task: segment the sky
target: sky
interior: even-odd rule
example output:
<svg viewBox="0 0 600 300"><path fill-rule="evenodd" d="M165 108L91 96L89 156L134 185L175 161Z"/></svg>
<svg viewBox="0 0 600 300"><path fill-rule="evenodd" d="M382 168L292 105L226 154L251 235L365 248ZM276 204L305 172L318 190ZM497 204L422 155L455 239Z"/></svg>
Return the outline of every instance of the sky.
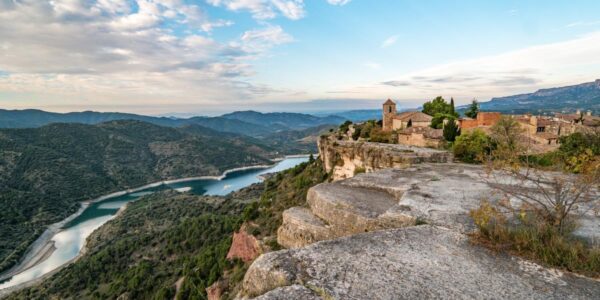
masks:
<svg viewBox="0 0 600 300"><path fill-rule="evenodd" d="M578 1L354 0L0 0L0 108L9 109L35 108L60 112L88 110L129 112L156 115L207 115L245 109L264 111L310 111L379 108L384 99L391 98L402 108L416 107L436 96L453 97L459 105L475 99L486 101L493 97L532 92L538 89L589 82L600 78L600 0Z"/></svg>

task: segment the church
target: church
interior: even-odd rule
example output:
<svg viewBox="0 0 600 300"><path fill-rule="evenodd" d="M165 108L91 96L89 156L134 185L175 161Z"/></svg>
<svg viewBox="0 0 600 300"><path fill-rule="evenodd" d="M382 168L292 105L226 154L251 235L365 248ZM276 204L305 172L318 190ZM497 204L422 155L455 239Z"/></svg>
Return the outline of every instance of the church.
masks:
<svg viewBox="0 0 600 300"><path fill-rule="evenodd" d="M412 127L429 127L431 123L432 117L419 111L411 111L403 112L398 114L396 108L396 104L389 98L383 105L383 131L387 132L391 131L404 129Z"/></svg>

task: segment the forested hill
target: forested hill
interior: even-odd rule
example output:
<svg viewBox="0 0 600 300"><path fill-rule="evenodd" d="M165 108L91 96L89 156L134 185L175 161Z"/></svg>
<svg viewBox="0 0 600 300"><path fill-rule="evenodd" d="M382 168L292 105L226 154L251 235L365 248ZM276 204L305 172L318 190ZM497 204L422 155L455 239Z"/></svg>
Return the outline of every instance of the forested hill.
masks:
<svg viewBox="0 0 600 300"><path fill-rule="evenodd" d="M54 123L73 123L88 124L92 125L107 122L119 120L137 120L162 126L175 127L180 127L188 125L198 125L220 131L225 132L236 133L251 136L262 136L273 132L273 130L265 126L245 122L238 120L219 117L196 117L184 119L178 118L154 117L134 114L120 113L107 113L88 111L83 112L57 113L31 109L27 110L4 110L0 109L0 128L33 128L43 126Z"/></svg>
<svg viewBox="0 0 600 300"><path fill-rule="evenodd" d="M262 113L250 111L242 112L236 112L216 117L205 117L201 116L189 118L177 118L157 117L123 113L105 113L89 111L66 113L55 113L38 110L0 110L0 128L33 128L55 123L69 123L94 124L118 120L137 120L162 126L179 127L197 125L223 132L241 134L254 137L264 137L279 131L304 129L327 124L338 125L344 122L344 118L333 116L319 117L307 114L293 113Z"/></svg>
<svg viewBox="0 0 600 300"><path fill-rule="evenodd" d="M0 271L13 265L27 247L49 224L59 221L77 210L79 201L90 199L107 193L166 179L205 175L217 175L228 169L243 166L270 163L275 151L253 139L231 134L225 134L195 125L179 128L163 127L138 121L114 121L95 125L73 124L54 124L32 129L0 129L0 219Z"/></svg>
<svg viewBox="0 0 600 300"><path fill-rule="evenodd" d="M338 116L329 116L319 117L307 114L295 113L284 113L280 112L270 113L262 113L254 111L238 111L221 116L224 118L237 120L258 125L265 125L274 128L285 130L296 129L303 129L328 124L334 124L334 125L343 123L346 119Z"/></svg>

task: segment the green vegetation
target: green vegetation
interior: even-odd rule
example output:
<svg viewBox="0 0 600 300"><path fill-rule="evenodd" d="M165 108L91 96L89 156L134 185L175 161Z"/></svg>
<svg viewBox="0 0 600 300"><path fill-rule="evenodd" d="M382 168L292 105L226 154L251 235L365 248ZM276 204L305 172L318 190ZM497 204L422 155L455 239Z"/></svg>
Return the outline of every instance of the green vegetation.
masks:
<svg viewBox="0 0 600 300"><path fill-rule="evenodd" d="M433 101L426 102L423 106L422 112L431 116L435 116L437 114L446 114L455 116L457 119L458 115L454 110L453 102L448 103L443 97L439 96L432 100Z"/></svg>
<svg viewBox="0 0 600 300"><path fill-rule="evenodd" d="M443 130L443 136L446 141L450 142L454 142L456 139L460 134L460 128L459 128L457 123L456 123L455 119L450 119L446 125Z"/></svg>
<svg viewBox="0 0 600 300"><path fill-rule="evenodd" d="M442 129L445 119L449 122L456 120L459 116L459 115L455 110L453 97L450 103L447 103L443 97L439 96L434 99L424 104L422 112L429 115L433 117L430 127L437 129Z"/></svg>
<svg viewBox="0 0 600 300"><path fill-rule="evenodd" d="M371 142L386 143L397 143L397 135L393 132L383 132L382 125L381 121L370 120L353 126L355 130L352 136L353 140L357 140L361 138Z"/></svg>
<svg viewBox="0 0 600 300"><path fill-rule="evenodd" d="M257 235L262 238L267 237L274 238L276 234L277 228L282 224L282 214L284 210L296 206L306 206L306 195L310 187L328 180L328 174L324 172L321 160L315 160L314 162L301 164L289 170L280 173L268 179L265 183L265 189L259 202L251 203L245 210L243 219L246 221L252 221L254 228L258 230Z"/></svg>
<svg viewBox="0 0 600 300"><path fill-rule="evenodd" d="M352 123L352 121L347 120L339 126L339 132L343 134L344 134L348 131L349 127Z"/></svg>
<svg viewBox="0 0 600 300"><path fill-rule="evenodd" d="M225 270L233 270L240 267L239 263L227 261L225 258L231 242L231 236L241 223L240 213L243 209L240 199L196 196L169 191L145 197L129 205L125 212L88 237L88 253L75 263L67 267L40 285L11 295L12 299L68 298L73 299L115 299L122 296L131 299L158 299L173 298L176 293L175 283L178 279L184 278L177 294L177 299L206 299L205 288L218 279ZM255 192L245 197L259 197Z"/></svg>
<svg viewBox="0 0 600 300"><path fill-rule="evenodd" d="M217 175L228 169L241 166L270 163L272 149L258 143L254 139L218 132L198 126L191 126L180 129L159 126L137 121L117 121L96 125L68 124L55 124L33 129L0 129L0 219L0 271L8 269L16 263L26 249L43 231L47 225L60 221L77 210L79 201L87 200L112 192L142 185L164 179L206 175Z"/></svg>
<svg viewBox="0 0 600 300"><path fill-rule="evenodd" d="M247 269L248 265L236 260L231 262L226 259L233 232L239 229L244 221L248 222L248 229L274 250L280 249L274 237L280 224L283 210L306 203L306 194L309 188L327 179L320 161L313 158L310 162L304 163L292 169L273 175L263 183L254 185L224 197L197 196L169 191L153 194L130 204L124 212L88 237L88 252L80 259L37 286L23 290L11 295L9 299L114 299L118 298L141 299L206 299L205 288L225 276L229 284L223 298L232 298ZM178 280L182 280L179 289L175 288Z"/></svg>
<svg viewBox="0 0 600 300"><path fill-rule="evenodd" d="M483 131L476 129L467 133L463 133L456 138L452 148L455 158L468 163L480 163L484 161L486 156L490 155L491 149L491 140Z"/></svg>
<svg viewBox="0 0 600 300"><path fill-rule="evenodd" d="M507 251L520 256L539 261L547 265L564 269L569 271L583 274L587 276L596 277L600 276L600 248L591 248L583 241L572 236L573 223L566 231L561 231L557 228L541 221L532 214L521 211L515 214L514 218L519 221L515 224L511 224L503 212L496 207L491 205L487 202L483 202L480 208L472 211L471 215L479 230L476 236L479 242L493 249Z"/></svg>
<svg viewBox="0 0 600 300"><path fill-rule="evenodd" d="M465 112L465 116L474 119L476 118L479 111L479 105L477 101L478 100L473 99L471 104L469 106Z"/></svg>

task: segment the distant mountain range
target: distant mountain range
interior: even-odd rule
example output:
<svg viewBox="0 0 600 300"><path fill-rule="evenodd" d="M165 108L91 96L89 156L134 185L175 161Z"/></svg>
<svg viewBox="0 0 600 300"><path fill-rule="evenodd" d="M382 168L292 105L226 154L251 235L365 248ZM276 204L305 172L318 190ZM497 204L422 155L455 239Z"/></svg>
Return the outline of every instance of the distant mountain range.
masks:
<svg viewBox="0 0 600 300"><path fill-rule="evenodd" d="M573 112L579 109L583 111L590 110L596 114L600 114L600 79L595 81L576 85L555 88L543 89L537 91L533 93L494 98L487 102L481 102L480 105L481 110L488 111L497 111L511 113L536 113Z"/></svg>
<svg viewBox="0 0 600 300"><path fill-rule="evenodd" d="M293 113L261 113L253 111L236 112L217 117L168 118L147 116L123 113L105 113L89 111L66 113L55 113L38 110L0 110L0 128L34 128L53 123L66 123L97 124L110 121L123 120L135 120L168 127L180 127L190 125L198 125L219 131L241 134L254 137L263 137L280 131L293 130L300 130L327 124L337 125L346 120L342 117L332 116L319 117L307 114Z"/></svg>

